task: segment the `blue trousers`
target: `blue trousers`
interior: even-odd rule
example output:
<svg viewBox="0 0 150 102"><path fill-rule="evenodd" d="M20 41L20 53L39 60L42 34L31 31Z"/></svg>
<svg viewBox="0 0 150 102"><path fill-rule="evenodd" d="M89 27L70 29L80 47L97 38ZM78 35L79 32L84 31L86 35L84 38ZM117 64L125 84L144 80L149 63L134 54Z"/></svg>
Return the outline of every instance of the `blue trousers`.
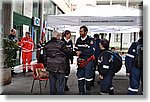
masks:
<svg viewBox="0 0 150 102"><path fill-rule="evenodd" d="M138 93L138 88L139 88L140 82L141 81L142 87L143 87L143 69L141 68L132 67L132 69L131 69L131 73L130 73L130 87L128 88L128 93L129 95L136 95ZM142 89L143 89L143 88ZM142 90L143 91L143 90Z"/></svg>
<svg viewBox="0 0 150 102"><path fill-rule="evenodd" d="M62 95L64 94L65 82L65 74L60 73L56 73L50 72L49 74L50 88L50 94L53 95L57 95L55 94Z"/></svg>
<svg viewBox="0 0 150 102"><path fill-rule="evenodd" d="M78 83L79 93L85 94L85 87L86 85L86 90L90 90L91 84L92 79L93 81L94 69L94 65L93 61L91 61L83 68L78 68L77 71Z"/></svg>
<svg viewBox="0 0 150 102"><path fill-rule="evenodd" d="M108 72L104 77L103 75L104 79L102 80L100 80L100 92L105 93L109 93L107 94L113 95L114 94L113 90L114 91L112 83L113 78L115 74L112 72Z"/></svg>

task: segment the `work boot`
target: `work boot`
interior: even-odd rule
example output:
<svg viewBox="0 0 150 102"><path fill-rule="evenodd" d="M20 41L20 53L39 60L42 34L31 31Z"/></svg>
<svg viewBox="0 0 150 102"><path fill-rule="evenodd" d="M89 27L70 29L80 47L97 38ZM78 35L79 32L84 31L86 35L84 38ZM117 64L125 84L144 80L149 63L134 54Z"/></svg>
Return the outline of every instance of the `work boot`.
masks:
<svg viewBox="0 0 150 102"><path fill-rule="evenodd" d="M86 90L86 95L90 95L90 93L91 95L90 90Z"/></svg>
<svg viewBox="0 0 150 102"><path fill-rule="evenodd" d="M111 90L109 93L109 95L114 95L114 90Z"/></svg>
<svg viewBox="0 0 150 102"><path fill-rule="evenodd" d="M100 92L99 94L102 95L109 95L109 93Z"/></svg>
<svg viewBox="0 0 150 102"><path fill-rule="evenodd" d="M65 86L65 91L69 91L69 90L68 86Z"/></svg>
<svg viewBox="0 0 150 102"><path fill-rule="evenodd" d="M91 86L94 86L94 82L91 82Z"/></svg>
<svg viewBox="0 0 150 102"><path fill-rule="evenodd" d="M26 70L23 70L23 73L26 73Z"/></svg>
<svg viewBox="0 0 150 102"><path fill-rule="evenodd" d="M12 76L18 74L13 71L15 70L11 70L11 76L14 77Z"/></svg>
<svg viewBox="0 0 150 102"><path fill-rule="evenodd" d="M83 92L79 92L79 95L85 95L85 93Z"/></svg>
<svg viewBox="0 0 150 102"><path fill-rule="evenodd" d="M100 85L100 81L97 81L97 84Z"/></svg>
<svg viewBox="0 0 150 102"><path fill-rule="evenodd" d="M27 72L26 71L26 67L27 66L23 65L23 73Z"/></svg>

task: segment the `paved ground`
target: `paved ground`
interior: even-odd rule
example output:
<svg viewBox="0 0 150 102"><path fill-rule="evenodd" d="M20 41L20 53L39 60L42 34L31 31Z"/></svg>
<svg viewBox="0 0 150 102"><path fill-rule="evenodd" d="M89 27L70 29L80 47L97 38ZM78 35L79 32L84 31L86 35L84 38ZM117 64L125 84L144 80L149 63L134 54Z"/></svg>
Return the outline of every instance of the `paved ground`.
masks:
<svg viewBox="0 0 150 102"><path fill-rule="evenodd" d="M20 72L22 71L21 68L17 67L16 66L15 70L18 74L13 76L11 84L7 85L3 87L3 95L31 95L30 88L31 90L32 80L32 72L22 73ZM125 67L123 66L121 71L114 77L113 82L115 91L115 95L125 95L127 94L127 90L129 85L128 77L125 76ZM70 66L72 68L70 76L69 75L68 85L70 89L70 91L64 93L67 95L78 95L77 81L76 72L76 64L74 64ZM98 80L98 73L96 72L97 73L96 76L95 86L93 88L92 86L91 94L94 95L98 95L99 93L99 86L97 82ZM38 81L36 81L35 84L32 95L36 95L40 94L40 90ZM45 82L42 82L42 94L47 95L49 95L49 85L48 83L46 88L44 87L45 83ZM141 94L141 92L138 93Z"/></svg>

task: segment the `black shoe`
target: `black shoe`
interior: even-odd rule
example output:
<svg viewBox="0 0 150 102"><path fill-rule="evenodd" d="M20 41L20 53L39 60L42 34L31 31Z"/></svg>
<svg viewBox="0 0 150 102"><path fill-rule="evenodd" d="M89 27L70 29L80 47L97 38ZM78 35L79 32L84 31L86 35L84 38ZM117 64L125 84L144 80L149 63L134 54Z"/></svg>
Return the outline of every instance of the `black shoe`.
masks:
<svg viewBox="0 0 150 102"><path fill-rule="evenodd" d="M18 74L13 71L15 70L11 70L11 75L14 76L12 75L16 75Z"/></svg>
<svg viewBox="0 0 150 102"><path fill-rule="evenodd" d="M79 95L85 95L85 93L83 92L79 92Z"/></svg>
<svg viewBox="0 0 150 102"><path fill-rule="evenodd" d="M91 86L94 86L94 83L92 81Z"/></svg>
<svg viewBox="0 0 150 102"><path fill-rule="evenodd" d="M109 95L114 95L114 91L110 92L109 91Z"/></svg>
<svg viewBox="0 0 150 102"><path fill-rule="evenodd" d="M90 93L91 95L90 90L86 90L86 95L90 95Z"/></svg>
<svg viewBox="0 0 150 102"><path fill-rule="evenodd" d="M33 72L30 68L28 71L29 72Z"/></svg>
<svg viewBox="0 0 150 102"><path fill-rule="evenodd" d="M100 85L100 81L97 81L98 85Z"/></svg>
<svg viewBox="0 0 150 102"><path fill-rule="evenodd" d="M26 70L23 70L23 73L26 73Z"/></svg>
<svg viewBox="0 0 150 102"><path fill-rule="evenodd" d="M68 86L65 86L65 91L69 91L69 90Z"/></svg>

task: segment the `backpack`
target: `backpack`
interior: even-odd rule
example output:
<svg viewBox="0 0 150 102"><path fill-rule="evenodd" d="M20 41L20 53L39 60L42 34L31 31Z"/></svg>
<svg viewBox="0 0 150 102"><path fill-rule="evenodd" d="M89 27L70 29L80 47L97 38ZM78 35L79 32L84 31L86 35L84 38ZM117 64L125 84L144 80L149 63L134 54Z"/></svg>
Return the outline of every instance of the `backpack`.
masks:
<svg viewBox="0 0 150 102"><path fill-rule="evenodd" d="M120 71L122 67L122 58L118 53L114 53L110 51L106 51L105 53L108 53L112 55L112 59L111 57L112 61L113 64L114 62L114 66L113 69L110 69L115 73L116 73Z"/></svg>
<svg viewBox="0 0 150 102"><path fill-rule="evenodd" d="M143 44L142 44L138 42L137 43L136 52L134 60L135 67L139 68L143 68Z"/></svg>

